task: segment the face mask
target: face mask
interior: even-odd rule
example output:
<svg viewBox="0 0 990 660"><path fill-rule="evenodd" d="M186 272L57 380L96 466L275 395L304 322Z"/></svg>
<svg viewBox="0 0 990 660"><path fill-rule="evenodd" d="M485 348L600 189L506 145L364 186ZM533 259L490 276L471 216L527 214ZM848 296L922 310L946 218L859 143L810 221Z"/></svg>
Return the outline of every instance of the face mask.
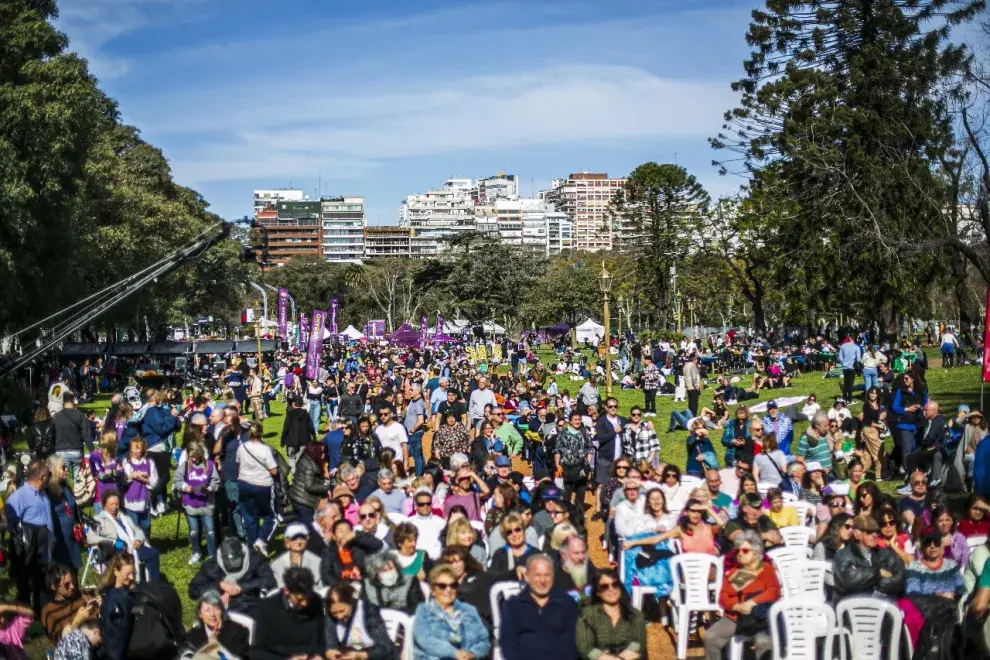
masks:
<svg viewBox="0 0 990 660"><path fill-rule="evenodd" d="M399 575L396 569L391 569L379 574L379 579L383 586L391 588L396 585L399 579Z"/></svg>

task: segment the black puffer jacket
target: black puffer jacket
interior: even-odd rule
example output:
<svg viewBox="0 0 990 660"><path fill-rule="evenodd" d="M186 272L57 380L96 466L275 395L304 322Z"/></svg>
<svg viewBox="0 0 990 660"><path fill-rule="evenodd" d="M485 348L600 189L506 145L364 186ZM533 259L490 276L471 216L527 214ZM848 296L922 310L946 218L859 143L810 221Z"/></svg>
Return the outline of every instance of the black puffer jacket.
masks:
<svg viewBox="0 0 990 660"><path fill-rule="evenodd" d="M851 542L837 552L833 560L833 574L836 600L852 595L872 595L876 594L896 598L903 594L906 580L906 569L903 562L894 551L888 548L864 550L855 542ZM879 574L882 569L888 571L892 577L883 577ZM865 556L866 551L870 553L869 562Z"/></svg>
<svg viewBox="0 0 990 660"><path fill-rule="evenodd" d="M294 503L314 510L321 497L325 496L332 488L332 484L322 478L321 469L310 455L302 451L296 464L288 494L290 500Z"/></svg>
<svg viewBox="0 0 990 660"><path fill-rule="evenodd" d="M189 597L194 601L199 599L206 590L220 591L220 581L234 582L242 588L242 593L230 599L229 610L242 611L256 604L264 591L269 591L277 588L277 583L273 572L266 558L245 543L244 548L248 564L245 570L233 570L223 565L221 553L217 552L217 557L209 559L201 566L189 584L188 591Z"/></svg>
<svg viewBox="0 0 990 660"><path fill-rule="evenodd" d="M310 442L316 440L316 432L311 418L307 410L301 408L291 407L286 413L284 420L281 441L281 445L287 448L298 449L304 447Z"/></svg>

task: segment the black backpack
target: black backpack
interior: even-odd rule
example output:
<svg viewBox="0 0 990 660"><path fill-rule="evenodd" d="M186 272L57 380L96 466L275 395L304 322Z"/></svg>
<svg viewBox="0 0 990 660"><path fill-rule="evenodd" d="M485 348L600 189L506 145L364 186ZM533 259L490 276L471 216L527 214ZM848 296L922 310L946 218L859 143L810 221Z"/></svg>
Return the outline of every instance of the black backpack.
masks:
<svg viewBox="0 0 990 660"><path fill-rule="evenodd" d="M55 433L53 424L47 424L42 426L36 425L32 427L31 438L31 450L33 454L41 458L46 458L55 453Z"/></svg>
<svg viewBox="0 0 990 660"><path fill-rule="evenodd" d="M138 583L133 590L134 606L132 610L133 627L128 649L127 657L132 660L170 660L175 657L184 637L181 602L175 588L167 582L148 583Z"/></svg>

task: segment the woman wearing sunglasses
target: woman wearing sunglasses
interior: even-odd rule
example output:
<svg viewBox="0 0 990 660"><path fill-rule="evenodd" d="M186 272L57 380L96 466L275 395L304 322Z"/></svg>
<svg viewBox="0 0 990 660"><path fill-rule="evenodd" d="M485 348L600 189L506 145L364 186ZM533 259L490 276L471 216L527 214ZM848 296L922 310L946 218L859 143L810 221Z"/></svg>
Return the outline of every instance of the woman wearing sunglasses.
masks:
<svg viewBox="0 0 990 660"><path fill-rule="evenodd" d="M772 642L767 632L767 615L770 605L781 598L780 585L771 562L764 562L764 543L755 531L747 530L738 534L733 541L734 550L727 562L719 597L719 603L725 615L710 626L704 638L705 660L722 660L722 651L736 633L741 616L753 639L757 658L765 657L772 649Z"/></svg>
<svg viewBox="0 0 990 660"><path fill-rule="evenodd" d="M444 660L452 658L484 658L489 654L490 648L489 634L477 610L473 607L457 599L458 578L450 565L440 564L430 572L429 579L431 599L417 607L413 627L414 655L419 660Z"/></svg>
<svg viewBox="0 0 990 660"><path fill-rule="evenodd" d="M505 574L520 575L526 559L529 555L539 551L526 542L526 526L521 516L516 513L511 513L502 520L499 528L506 545L492 551L489 566L490 571L500 576ZM508 579L513 579L511 575L507 575Z"/></svg>
<svg viewBox="0 0 990 660"><path fill-rule="evenodd" d="M595 582L590 604L582 610L577 623L576 641L580 658L590 660L639 660L646 657L646 638L645 621L642 612L633 608L627 593L613 568L601 571Z"/></svg>
<svg viewBox="0 0 990 660"><path fill-rule="evenodd" d="M921 558L911 563L907 570L907 578L905 584L905 596L897 603L904 613L904 623L908 630L914 647L917 647L920 634L926 620L926 614L955 612L957 601L964 591L963 577L957 563L944 555L942 534L936 529L922 536L919 543Z"/></svg>
<svg viewBox="0 0 990 660"><path fill-rule="evenodd" d="M910 535L901 529L899 516L895 509L888 505L878 510L875 518L880 526L877 548L891 548L908 567L915 559L915 548Z"/></svg>
<svg viewBox="0 0 990 660"><path fill-rule="evenodd" d="M853 518L849 513L841 512L834 514L827 524L824 534L814 547L811 558L814 561L823 561L832 562L836 552L849 543L853 533ZM832 588L834 584L834 573L829 569L825 574L824 582L828 588ZM840 500L842 498L834 498Z"/></svg>

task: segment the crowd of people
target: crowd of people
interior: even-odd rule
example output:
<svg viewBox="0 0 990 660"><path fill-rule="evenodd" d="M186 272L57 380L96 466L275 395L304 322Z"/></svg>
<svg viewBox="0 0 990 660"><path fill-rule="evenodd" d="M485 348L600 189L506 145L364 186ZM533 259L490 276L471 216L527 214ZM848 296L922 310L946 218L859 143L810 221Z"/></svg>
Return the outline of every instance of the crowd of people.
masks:
<svg viewBox="0 0 990 660"><path fill-rule="evenodd" d="M854 595L872 595L896 602L915 647L938 644L951 607L965 597L971 628L978 629L990 603L989 493L983 492L987 429L981 414L963 406L947 421L928 391L922 350L899 374L885 367L909 351L859 345L853 337L835 343L834 361L843 371L843 395L826 411L810 396L796 413L770 400L763 415L750 412L748 391L705 358L736 340L728 335L709 344L620 341L617 373L643 392L643 402L621 416L617 399L601 395L598 368L585 359L573 374L574 353L561 345L557 365L538 361L532 345L504 351L509 369L469 361L460 349L407 350L369 345L328 348L316 378L307 378L304 355L278 352L267 365L230 364L223 393L122 389L100 419L78 411L71 381L57 376L38 408L22 484L6 496L5 516L12 541L9 555L20 604L0 625L0 644L16 648L28 622L38 617L59 658L139 658L134 646L149 638L148 603L157 603L167 624L176 590L195 600L197 625L185 632L180 621L165 626L166 658L394 658L407 640L416 658L485 658L497 647L504 659L552 657L634 660L647 657L646 612L630 598L635 588L647 589L662 601L673 591L672 557L693 552L719 558L725 568L717 599L722 611L699 627L707 658L720 658L734 635L744 634L760 656L770 648L766 612L783 594L771 551L786 544L786 529L805 526L811 559L830 563L822 596L833 603ZM149 523L172 510L184 516L189 532L191 581L175 585L163 567ZM685 464L665 463L655 419L656 398L675 386L683 387L687 410L673 414L667 430L687 430ZM783 387L803 370L794 351L766 351L753 375ZM277 451L265 441L264 421L278 398L286 405ZM976 489L962 518L952 515L945 492ZM902 497L882 493L877 482L905 477ZM409 616L407 629L389 632L394 612ZM600 543L610 562L596 566L588 555ZM94 589L78 581L79 570L101 576ZM569 375L581 381L574 398L562 387ZM859 416L848 408L866 384ZM605 533L588 537L592 519L602 521ZM711 406L701 408L701 392L713 387ZM895 439L892 457L882 451L888 433ZM794 423L807 420L810 426L796 435Z"/></svg>

